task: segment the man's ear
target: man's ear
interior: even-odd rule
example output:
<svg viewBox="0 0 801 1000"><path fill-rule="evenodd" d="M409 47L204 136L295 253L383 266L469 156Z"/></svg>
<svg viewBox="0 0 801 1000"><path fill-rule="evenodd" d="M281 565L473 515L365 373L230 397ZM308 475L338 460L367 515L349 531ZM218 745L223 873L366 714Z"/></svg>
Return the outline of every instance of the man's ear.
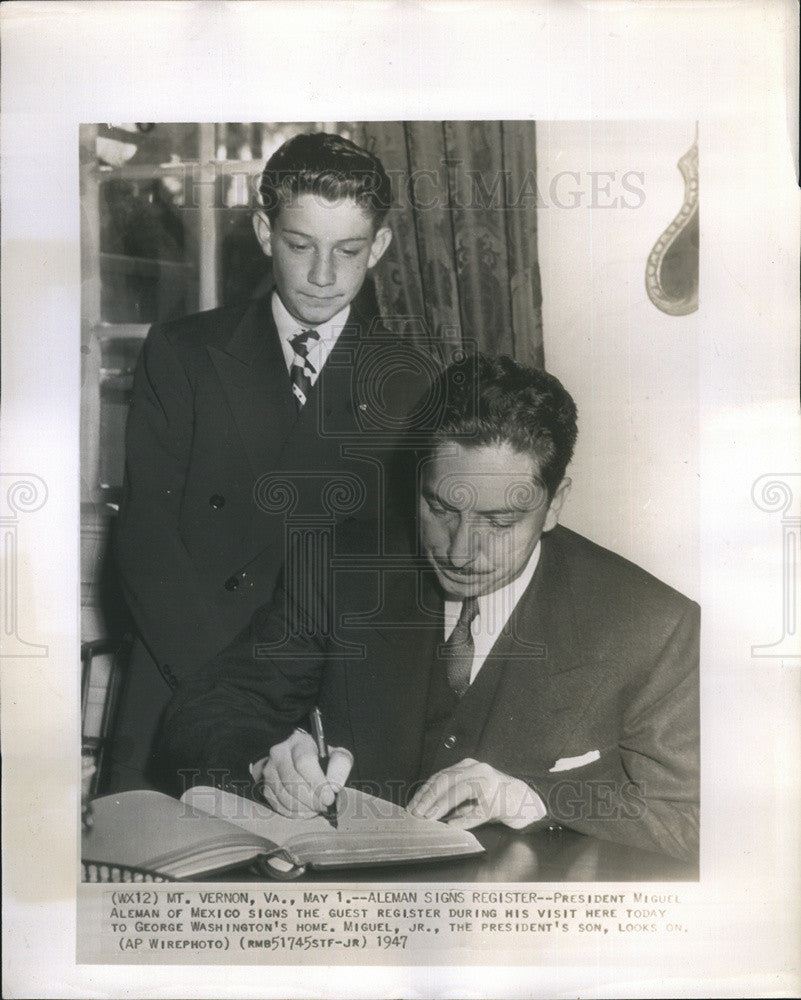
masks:
<svg viewBox="0 0 801 1000"><path fill-rule="evenodd" d="M272 256L272 228L269 220L266 214L262 209L253 214L252 220L254 231L264 254L268 256Z"/></svg>
<svg viewBox="0 0 801 1000"><path fill-rule="evenodd" d="M572 479L565 477L558 486L550 502L543 526L543 531L548 531L554 528L557 524L562 507L570 491L572 484Z"/></svg>
<svg viewBox="0 0 801 1000"><path fill-rule="evenodd" d="M367 267L373 267L381 258L391 243L392 235L390 228L385 226L381 228L377 231L371 246Z"/></svg>

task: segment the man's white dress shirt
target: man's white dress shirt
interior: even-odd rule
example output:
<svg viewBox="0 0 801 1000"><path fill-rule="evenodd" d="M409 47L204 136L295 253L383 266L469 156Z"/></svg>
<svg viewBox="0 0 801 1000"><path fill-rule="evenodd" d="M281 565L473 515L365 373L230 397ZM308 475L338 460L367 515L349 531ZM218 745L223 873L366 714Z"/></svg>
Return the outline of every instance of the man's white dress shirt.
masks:
<svg viewBox="0 0 801 1000"><path fill-rule="evenodd" d="M474 681L498 637L507 623L513 611L532 579L540 557L541 543L538 541L522 573L507 585L492 593L478 597L479 612L471 626L475 649L470 678L470 684ZM449 638L457 622L463 602L446 600L444 610L444 636L445 642Z"/></svg>

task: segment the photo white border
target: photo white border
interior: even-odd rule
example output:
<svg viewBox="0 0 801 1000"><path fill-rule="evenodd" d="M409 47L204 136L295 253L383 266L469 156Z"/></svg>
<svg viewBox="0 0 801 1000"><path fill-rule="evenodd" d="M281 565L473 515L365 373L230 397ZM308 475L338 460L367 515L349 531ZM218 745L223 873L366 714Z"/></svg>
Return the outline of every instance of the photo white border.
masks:
<svg viewBox="0 0 801 1000"><path fill-rule="evenodd" d="M751 647L777 639L781 623L781 517L761 510L751 500L751 486L762 474L792 474L798 469L798 321L797 56L798 14L793 0L732 3L510 2L134 2L119 3L6 3L2 7L2 186L3 472L38 475L47 487L46 504L21 522L16 574L21 635L48 648L47 657L4 657L2 665L4 984L8 996L495 996L792 995L799 990L799 659L751 658ZM699 120L701 146L700 404L703 775L702 901L692 912L698 930L684 948L660 956L643 942L639 958L623 945L611 947L598 964L567 968L387 967L331 975L324 967L287 968L183 966L74 966L79 631L78 450L80 312L78 124L129 119L157 121L347 120L488 118Z"/></svg>

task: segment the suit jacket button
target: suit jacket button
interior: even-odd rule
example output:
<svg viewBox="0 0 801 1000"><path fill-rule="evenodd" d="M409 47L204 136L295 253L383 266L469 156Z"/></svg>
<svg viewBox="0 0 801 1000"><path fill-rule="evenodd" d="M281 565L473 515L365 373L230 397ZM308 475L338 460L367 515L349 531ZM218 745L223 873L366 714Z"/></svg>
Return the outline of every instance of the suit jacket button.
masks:
<svg viewBox="0 0 801 1000"><path fill-rule="evenodd" d="M239 584L239 579L235 576L231 576L225 581L224 586L226 590L230 591L234 591L238 588Z"/></svg>
<svg viewBox="0 0 801 1000"><path fill-rule="evenodd" d="M456 746L457 742L457 737L453 734L449 734L443 741L443 746L447 749L452 749Z"/></svg>
<svg viewBox="0 0 801 1000"><path fill-rule="evenodd" d="M214 494L209 499L209 504L213 509L218 510L222 508L225 504L225 499L222 495Z"/></svg>

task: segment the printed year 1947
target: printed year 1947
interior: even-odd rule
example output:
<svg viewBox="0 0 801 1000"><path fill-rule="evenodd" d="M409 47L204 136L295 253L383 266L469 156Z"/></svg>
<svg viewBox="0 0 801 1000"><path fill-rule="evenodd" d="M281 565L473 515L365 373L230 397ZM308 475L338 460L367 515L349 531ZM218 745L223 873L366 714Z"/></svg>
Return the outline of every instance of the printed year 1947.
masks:
<svg viewBox="0 0 801 1000"><path fill-rule="evenodd" d="M399 948L406 949L408 941L408 935L393 935L385 934L383 935L378 935L376 939L379 946L385 949L394 948Z"/></svg>

